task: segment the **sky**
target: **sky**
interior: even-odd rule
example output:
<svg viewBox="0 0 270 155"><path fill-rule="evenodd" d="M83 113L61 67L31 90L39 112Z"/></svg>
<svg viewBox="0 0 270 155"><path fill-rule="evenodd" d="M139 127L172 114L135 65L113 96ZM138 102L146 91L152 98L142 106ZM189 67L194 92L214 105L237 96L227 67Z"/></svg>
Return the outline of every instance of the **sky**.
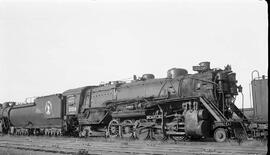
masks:
<svg viewBox="0 0 270 155"><path fill-rule="evenodd" d="M243 87L245 107L250 107L249 84L251 80L251 72L256 69L262 74L268 75L268 46L267 41L268 35L267 2L260 0L222 0L216 1L196 0L162 0L156 1L128 0L108 1L102 0L46 1L0 0L0 102L11 101L24 101L27 97L48 95L62 92L68 89L89 85L97 85L102 82L127 79L135 75L140 76L145 73L153 73L157 79L165 77L167 70L174 67L185 68L191 74L195 73L191 68L203 61L211 61L211 68L223 68L228 64L232 65L232 70L236 73L238 81ZM241 94L236 99L236 105L241 108Z"/></svg>

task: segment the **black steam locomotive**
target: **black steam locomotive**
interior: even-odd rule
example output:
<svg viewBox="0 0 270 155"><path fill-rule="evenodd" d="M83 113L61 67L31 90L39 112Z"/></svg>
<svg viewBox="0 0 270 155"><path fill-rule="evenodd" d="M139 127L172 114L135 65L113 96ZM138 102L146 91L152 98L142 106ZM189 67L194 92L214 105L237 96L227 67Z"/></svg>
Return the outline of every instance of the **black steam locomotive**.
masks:
<svg viewBox="0 0 270 155"><path fill-rule="evenodd" d="M241 86L237 86L236 74L231 70L231 66L227 65L224 69L210 69L210 62L202 62L197 66L193 66L193 70L199 72L195 74L188 74L187 70L179 68L173 68L168 71L166 78L155 79L154 75L150 74L146 74L139 78L134 77L132 81L128 83L121 81L114 81L106 84L95 86L89 86L68 90L60 94L38 97L31 102L21 104L13 102L5 102L0 109L0 133L20 135L52 135L56 136L65 135L85 137L92 136L98 136L147 139L151 139L160 140L170 138L177 140L182 140L186 138L192 138L213 137L216 141L220 142L224 141L228 138L239 137L250 133L248 127L249 121L238 108L234 104L235 98L239 91L241 92ZM236 121L232 116L234 112L241 119Z"/></svg>

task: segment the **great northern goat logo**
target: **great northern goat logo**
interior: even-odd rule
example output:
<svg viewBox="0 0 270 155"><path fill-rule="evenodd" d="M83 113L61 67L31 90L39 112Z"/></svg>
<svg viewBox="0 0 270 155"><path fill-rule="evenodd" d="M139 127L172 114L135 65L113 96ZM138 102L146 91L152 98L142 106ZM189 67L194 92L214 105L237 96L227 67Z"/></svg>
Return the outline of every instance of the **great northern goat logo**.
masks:
<svg viewBox="0 0 270 155"><path fill-rule="evenodd" d="M47 101L45 105L45 113L48 115L50 115L52 110L52 103L49 101Z"/></svg>

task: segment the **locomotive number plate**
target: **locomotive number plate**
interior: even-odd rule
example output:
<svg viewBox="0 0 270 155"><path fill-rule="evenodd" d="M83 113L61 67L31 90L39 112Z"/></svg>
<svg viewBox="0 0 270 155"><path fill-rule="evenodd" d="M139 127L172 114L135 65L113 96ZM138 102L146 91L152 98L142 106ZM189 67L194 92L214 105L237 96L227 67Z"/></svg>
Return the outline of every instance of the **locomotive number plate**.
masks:
<svg viewBox="0 0 270 155"><path fill-rule="evenodd" d="M76 107L70 106L69 107L68 111L71 112L76 112Z"/></svg>

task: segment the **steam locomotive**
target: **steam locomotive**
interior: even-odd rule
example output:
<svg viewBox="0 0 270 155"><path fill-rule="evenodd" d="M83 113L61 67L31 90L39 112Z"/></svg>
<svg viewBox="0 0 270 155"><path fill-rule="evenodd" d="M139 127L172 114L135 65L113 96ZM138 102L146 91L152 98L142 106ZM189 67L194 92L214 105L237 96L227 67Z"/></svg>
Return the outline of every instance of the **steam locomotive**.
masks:
<svg viewBox="0 0 270 155"><path fill-rule="evenodd" d="M92 86L87 86L68 90L60 94L38 97L31 102L22 103L8 102L4 103L0 108L0 133L15 135L43 135L58 136L63 135L85 137L98 136L145 139L160 140L171 138L175 140L182 140L188 138L196 138L212 137L218 142L222 142L229 138L248 136L250 132L248 128L249 121L241 111L234 104L235 98L241 90L241 86L237 86L236 74L231 70L231 66L227 65L224 69L215 68L211 70L209 62L202 62L197 66L193 66L193 70L198 73L192 74L188 74L187 70L179 68L173 68L167 71L167 78L161 78L157 79L151 74L145 74L139 78L134 77L131 82L115 81L100 85ZM233 112L241 119L237 120L233 119Z"/></svg>

